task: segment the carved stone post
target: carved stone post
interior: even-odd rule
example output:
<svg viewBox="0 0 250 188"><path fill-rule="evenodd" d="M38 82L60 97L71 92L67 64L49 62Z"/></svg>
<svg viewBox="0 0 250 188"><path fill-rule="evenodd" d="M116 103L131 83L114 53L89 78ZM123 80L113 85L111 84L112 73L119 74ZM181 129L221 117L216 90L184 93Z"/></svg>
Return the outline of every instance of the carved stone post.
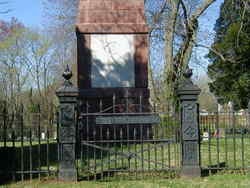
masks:
<svg viewBox="0 0 250 188"><path fill-rule="evenodd" d="M59 119L59 180L66 181L77 181L77 173L75 160L76 160L75 148L76 140L76 109L78 93L78 89L75 87L73 85L70 81L72 74L68 66L63 74L65 80L63 86L56 91L56 95L58 96L60 104Z"/></svg>
<svg viewBox="0 0 250 188"><path fill-rule="evenodd" d="M200 94L201 90L191 81L192 71L191 69L188 69L184 75L185 79L182 83L178 89L178 95L180 99L181 115L181 122L182 154L182 163L181 176L196 177L201 176L200 159L200 146L199 123L199 106L197 102L198 96Z"/></svg>

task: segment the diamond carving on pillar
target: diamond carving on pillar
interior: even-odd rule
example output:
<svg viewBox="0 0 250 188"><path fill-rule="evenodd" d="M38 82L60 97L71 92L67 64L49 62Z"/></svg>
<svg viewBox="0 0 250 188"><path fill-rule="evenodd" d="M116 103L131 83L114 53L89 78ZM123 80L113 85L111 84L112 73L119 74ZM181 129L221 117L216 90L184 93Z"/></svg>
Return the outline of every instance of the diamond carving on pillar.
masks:
<svg viewBox="0 0 250 188"><path fill-rule="evenodd" d="M197 129L193 128L195 127L189 126L188 127L184 129L183 134L183 139L186 140L191 140L199 138L197 137L198 133Z"/></svg>

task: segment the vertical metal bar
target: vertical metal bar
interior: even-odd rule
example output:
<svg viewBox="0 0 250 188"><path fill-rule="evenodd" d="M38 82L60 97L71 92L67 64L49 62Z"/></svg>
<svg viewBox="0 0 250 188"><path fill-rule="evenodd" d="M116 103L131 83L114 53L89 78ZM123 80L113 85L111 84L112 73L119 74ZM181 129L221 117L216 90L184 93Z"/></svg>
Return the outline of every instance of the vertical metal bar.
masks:
<svg viewBox="0 0 250 188"><path fill-rule="evenodd" d="M88 112L89 114L89 108L88 110L89 106L88 99L86 102L86 117L87 131L87 142L89 142L89 133L90 135L89 128L89 117ZM90 179L89 175L90 171L90 158L89 154L90 155L89 147L87 144L87 155L86 153L87 157L87 161L88 175L88 182Z"/></svg>
<svg viewBox="0 0 250 188"><path fill-rule="evenodd" d="M60 119L59 114L60 114L58 110L56 113L56 120L57 118L56 122L57 120L56 125L56 135L57 149L57 173L56 171L57 175L57 181L59 178L59 167L60 155L60 151L59 136L59 127L60 121L59 123Z"/></svg>
<svg viewBox="0 0 250 188"><path fill-rule="evenodd" d="M12 146L14 158L15 159L16 159L16 155L15 140L16 136L15 135L15 130L12 130ZM16 169L16 165L15 167L16 163L16 160L14 160L12 163L12 180L15 181L16 177L16 171L15 173Z"/></svg>
<svg viewBox="0 0 250 188"><path fill-rule="evenodd" d="M85 157L83 149L84 150L83 144L82 146L82 138L84 134L84 132L82 132L84 129L82 125L83 121L82 115L80 118L79 116L79 122L80 120L78 129L79 139L78 137L79 141L80 157L80 166L81 164L80 168L79 173L82 172L83 172L83 170L85 166L84 167L85 163L84 165L85 161Z"/></svg>
<svg viewBox="0 0 250 188"><path fill-rule="evenodd" d="M38 170L39 170L38 175L39 181L41 178L41 124L40 120L41 122L41 116L40 118L41 113L41 109L39 104L38 113L39 111L38 116Z"/></svg>
<svg viewBox="0 0 250 188"><path fill-rule="evenodd" d="M112 101L113 108L113 112L115 115L116 111L116 96L114 92L113 97L113 101L112 99L113 103ZM117 169L117 142L114 143L115 151L115 169ZM116 142L117 138L117 134L116 136L117 132L116 126L113 126L113 137Z"/></svg>
<svg viewBox="0 0 250 188"><path fill-rule="evenodd" d="M174 160L175 158L174 162L175 168L177 165L177 155L178 157L177 152L177 146L175 142L173 143L174 151ZM173 127L174 133L171 134L176 135L177 129L176 125L177 127L175 120L174 122L170 116L171 119L170 119L174 127L174 129Z"/></svg>
<svg viewBox="0 0 250 188"><path fill-rule="evenodd" d="M211 137L212 139L211 133L212 135L211 126L211 122L213 125L213 121L214 117L213 119L214 114L210 114L207 119L206 121L208 122L208 131L209 135L208 140L209 138L208 143L208 154L209 164L207 165L211 166L212 165L211 152Z"/></svg>
<svg viewBox="0 0 250 188"><path fill-rule="evenodd" d="M103 150L101 150L101 179L103 179L103 174L104 176L103 171L103 161L104 163L103 158ZM102 140L103 142L103 125L101 125L100 129L100 133L101 145L102 149L104 146ZM102 99L100 99L100 105L99 103L100 113L101 113L103 109L103 106Z"/></svg>
<svg viewBox="0 0 250 188"><path fill-rule="evenodd" d="M161 160L162 166L161 164L162 171L164 167L164 147L162 142L161 145ZM162 119L161 119L160 123L161 131L160 129L161 133L161 138L162 140L166 137L164 137L165 133L165 129Z"/></svg>
<svg viewBox="0 0 250 188"><path fill-rule="evenodd" d="M7 121L6 123L7 119L7 105L5 101L4 105L3 114L3 122L4 126L3 124L4 130L3 134L4 142L4 147L6 147L7 139Z"/></svg>
<svg viewBox="0 0 250 188"><path fill-rule="evenodd" d="M96 164L97 164L96 153L96 149L94 146L93 150L94 148L94 180L98 179L97 178L96 173L97 173L97 169ZM94 144L96 144L96 126L95 124L93 132L93 136Z"/></svg>
<svg viewBox="0 0 250 188"><path fill-rule="evenodd" d="M235 123L236 123L235 120L235 113L234 109L232 109L233 119L233 156L234 164L234 168L236 168L236 139L235 128L236 130Z"/></svg>
<svg viewBox="0 0 250 188"><path fill-rule="evenodd" d="M47 154L46 157L47 171L47 177L51 176L50 175L50 158L49 160L50 153L49 146L50 142L49 138L50 136L48 127L45 129L47 129L46 132L46 151L47 149L46 154Z"/></svg>
<svg viewBox="0 0 250 188"><path fill-rule="evenodd" d="M242 160L241 158L242 162L242 167L244 171L245 167L244 154L244 130L241 126L241 147L242 153L241 151Z"/></svg>
<svg viewBox="0 0 250 188"><path fill-rule="evenodd" d="M110 161L111 163L110 158L111 160L110 155L110 151L108 151L108 177L109 179L110 175L111 164ZM108 127L107 130L107 140L110 140L110 127ZM110 149L110 144L108 141L107 146L107 148Z"/></svg>
<svg viewBox="0 0 250 188"><path fill-rule="evenodd" d="M140 133L141 149L141 161L142 175L144 172L144 139L143 134L144 136L143 128L143 124L140 124ZM140 92L139 103L139 111L141 114L142 110L142 95Z"/></svg>
<svg viewBox="0 0 250 188"><path fill-rule="evenodd" d="M137 143L136 138L137 140L136 134L137 136L136 127L134 127L134 129L133 134L134 132L133 136L134 142L134 147L135 161L135 170L136 180L137 178Z"/></svg>
<svg viewBox="0 0 250 188"><path fill-rule="evenodd" d="M171 168L171 143L168 143L168 167ZM168 131L169 131L169 130L168 129Z"/></svg>
<svg viewBox="0 0 250 188"><path fill-rule="evenodd" d="M33 176L32 172L33 168L32 161L33 161L32 156L32 130L30 127L29 136L29 143L30 141L29 146L29 153L30 167L30 180L34 179L33 178Z"/></svg>
<svg viewBox="0 0 250 188"><path fill-rule="evenodd" d="M130 137L130 128L129 124L126 125L127 133L127 145L128 153L130 153L130 141L129 143ZM126 113L130 112L129 111L129 101L128 94L128 90L126 90L126 98L125 96L126 104ZM128 160L128 164L129 172L131 169L130 168L131 162L129 157Z"/></svg>
<svg viewBox="0 0 250 188"><path fill-rule="evenodd" d="M23 105L21 105L21 109L19 113L20 113L20 122L21 126L20 124L21 130L21 180L24 181L24 130L23 117L24 113L23 115Z"/></svg>
<svg viewBox="0 0 250 188"><path fill-rule="evenodd" d="M123 127L121 127L120 132L120 140L121 140L120 144L122 155L124 153L123 144L124 139L123 136ZM121 158L122 168L124 168L124 158L123 157Z"/></svg>
<svg viewBox="0 0 250 188"><path fill-rule="evenodd" d="M148 125L147 128L147 142L148 156L148 170L150 170L150 163L151 159L150 158L150 141L149 143L150 138L150 134L149 130L150 132Z"/></svg>
<svg viewBox="0 0 250 188"><path fill-rule="evenodd" d="M227 117L230 117L227 111L224 112L224 117L225 131L225 163L228 164L228 143L227 130L230 130L228 129L229 127L228 125L229 121L228 123L227 118L230 122L230 119ZM226 166L228 166L227 164Z"/></svg>
<svg viewBox="0 0 250 188"><path fill-rule="evenodd" d="M219 157L220 151L219 141L220 137L220 133L219 130L220 132L219 127L219 112L217 107L216 116L216 142L217 156L217 168L220 168L220 161Z"/></svg>
<svg viewBox="0 0 250 188"><path fill-rule="evenodd" d="M155 160L154 158L155 162L155 171L157 168L157 161L158 163L157 158L157 150L156 145L157 145L156 141L158 138L158 133L157 126L153 127L155 128L154 135L154 139L153 137L154 141L153 144L154 142L154 156Z"/></svg>

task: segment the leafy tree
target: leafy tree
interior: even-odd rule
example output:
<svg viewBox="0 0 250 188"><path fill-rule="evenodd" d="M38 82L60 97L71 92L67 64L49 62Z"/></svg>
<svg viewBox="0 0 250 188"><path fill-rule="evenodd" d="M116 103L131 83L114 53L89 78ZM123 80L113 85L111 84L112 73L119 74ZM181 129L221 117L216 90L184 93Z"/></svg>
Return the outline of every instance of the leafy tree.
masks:
<svg viewBox="0 0 250 188"><path fill-rule="evenodd" d="M218 20L215 28L216 30L216 38L211 50L209 54L209 57L212 62L208 69L208 73L212 81L210 84L210 90L218 97L222 98L221 102L226 102L233 101L237 108L246 108L250 97L250 61L249 57L250 45L250 22L249 18L250 14L249 6L249 1L238 1L228 0L230 1L225 1L221 8L220 18Z"/></svg>

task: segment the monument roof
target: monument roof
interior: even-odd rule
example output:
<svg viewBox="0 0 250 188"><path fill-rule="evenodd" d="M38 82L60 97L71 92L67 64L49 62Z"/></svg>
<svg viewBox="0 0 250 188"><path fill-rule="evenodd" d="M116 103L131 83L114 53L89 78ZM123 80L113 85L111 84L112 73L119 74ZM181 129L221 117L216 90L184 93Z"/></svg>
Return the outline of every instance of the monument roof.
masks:
<svg viewBox="0 0 250 188"><path fill-rule="evenodd" d="M126 34L133 33L147 33L148 29L146 23L144 12L144 0L79 0L78 14L77 18L76 27L77 32L82 33L128 33Z"/></svg>

